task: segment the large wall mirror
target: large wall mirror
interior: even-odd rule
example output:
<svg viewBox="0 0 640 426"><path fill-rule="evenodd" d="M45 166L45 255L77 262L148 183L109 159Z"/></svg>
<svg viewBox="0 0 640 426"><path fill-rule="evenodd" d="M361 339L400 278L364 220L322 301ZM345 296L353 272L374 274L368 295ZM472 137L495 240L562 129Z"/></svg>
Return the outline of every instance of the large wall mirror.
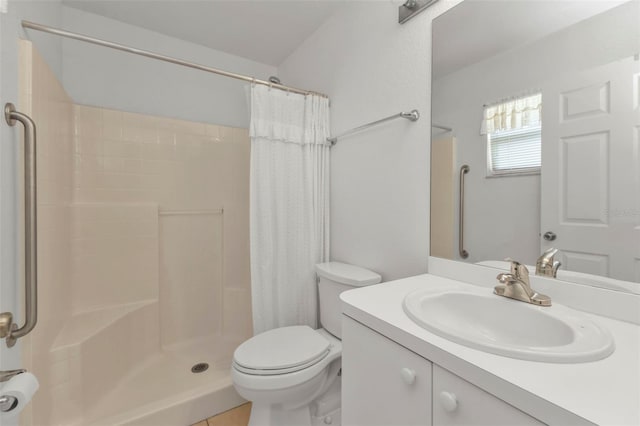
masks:
<svg viewBox="0 0 640 426"><path fill-rule="evenodd" d="M507 256L532 266L544 250L557 247L556 259L561 262L558 279L640 293L640 1L566 1L562 2L466 0L436 19L433 26L431 255L505 269Z"/></svg>

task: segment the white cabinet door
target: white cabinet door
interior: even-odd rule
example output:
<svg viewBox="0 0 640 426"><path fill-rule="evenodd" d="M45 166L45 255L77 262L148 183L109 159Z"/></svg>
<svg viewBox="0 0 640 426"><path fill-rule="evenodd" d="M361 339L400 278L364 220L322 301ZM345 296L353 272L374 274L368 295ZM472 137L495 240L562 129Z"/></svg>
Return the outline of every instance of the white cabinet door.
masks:
<svg viewBox="0 0 640 426"><path fill-rule="evenodd" d="M426 426L431 424L431 363L423 358L372 330L343 315L342 327L343 341L342 374L342 425L347 426L408 426L419 425Z"/></svg>
<svg viewBox="0 0 640 426"><path fill-rule="evenodd" d="M503 401L438 366L434 364L433 369L433 426L457 425L474 426L478 425L497 426L542 426L542 423Z"/></svg>

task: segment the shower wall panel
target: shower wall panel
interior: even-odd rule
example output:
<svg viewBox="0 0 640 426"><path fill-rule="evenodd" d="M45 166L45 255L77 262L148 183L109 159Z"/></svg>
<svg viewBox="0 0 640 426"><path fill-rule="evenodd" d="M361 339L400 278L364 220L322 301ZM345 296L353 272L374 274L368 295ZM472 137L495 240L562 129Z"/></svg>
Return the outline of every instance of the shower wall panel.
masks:
<svg viewBox="0 0 640 426"><path fill-rule="evenodd" d="M74 203L72 207L73 219L72 264L72 287L71 296L73 313L79 313L124 304L157 299L159 278L158 238L157 204L95 203Z"/></svg>
<svg viewBox="0 0 640 426"><path fill-rule="evenodd" d="M20 97L17 108L32 117L36 123L37 131L38 243L38 269L39 291L38 324L31 334L22 340L24 366L37 376L43 389L51 389L51 392L37 392L33 403L24 413L21 424L31 424L33 414L33 424L44 424L64 410L73 410L78 402L69 397L77 383L68 372L73 361L72 354L53 354L50 350L62 326L71 317L71 258L71 222L70 205L72 194L72 159L73 147L72 126L73 110L72 103L50 68L29 41L21 40L19 44L20 76ZM37 405L37 416L32 413ZM22 199L18 208L23 209ZM17 252L24 252L21 246ZM18 176L24 172L19 169Z"/></svg>
<svg viewBox="0 0 640 426"><path fill-rule="evenodd" d="M118 206L137 204L157 204L160 246L159 275L163 344L172 344L210 334L223 334L242 339L251 336L251 317L249 251L249 139L248 130L85 106L75 105L75 142L74 199L76 203Z"/></svg>
<svg viewBox="0 0 640 426"><path fill-rule="evenodd" d="M150 418L169 407L164 397L184 398L172 415L183 419L172 423L183 424L229 409L241 401L228 380L230 355L237 344L251 335L251 313L249 263L249 140L247 130L75 105L37 52L25 41L20 46L21 76L18 108L34 118L38 129L38 232L39 322L33 333L22 341L24 365L36 374L42 386L20 421L25 425L64 424L115 424L101 419L139 415L142 409ZM175 353L188 365L176 372L183 395L155 394ZM194 382L190 369L192 360L209 360L211 373ZM128 392L131 385L142 386L140 392ZM136 374L142 374L146 379L129 381ZM184 413L203 413L195 419Z"/></svg>
<svg viewBox="0 0 640 426"><path fill-rule="evenodd" d="M160 220L161 238L161 263L163 267L160 286L161 336L163 345L169 345L214 334L221 334L223 313L223 288L222 284L223 262L223 246L222 242L223 224L222 210L192 214L179 214L163 215Z"/></svg>

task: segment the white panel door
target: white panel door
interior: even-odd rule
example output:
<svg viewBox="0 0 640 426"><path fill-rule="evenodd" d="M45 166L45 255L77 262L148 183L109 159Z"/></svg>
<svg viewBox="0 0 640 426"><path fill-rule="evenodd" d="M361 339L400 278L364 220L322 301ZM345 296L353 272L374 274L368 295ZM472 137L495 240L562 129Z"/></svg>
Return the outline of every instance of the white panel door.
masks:
<svg viewBox="0 0 640 426"><path fill-rule="evenodd" d="M640 156L639 152L640 120L640 61L629 58L585 71L557 78L543 87L541 214L541 252L551 246L559 249L563 269L608 276L629 281L640 281ZM549 231L556 235L555 241L547 241L543 237Z"/></svg>

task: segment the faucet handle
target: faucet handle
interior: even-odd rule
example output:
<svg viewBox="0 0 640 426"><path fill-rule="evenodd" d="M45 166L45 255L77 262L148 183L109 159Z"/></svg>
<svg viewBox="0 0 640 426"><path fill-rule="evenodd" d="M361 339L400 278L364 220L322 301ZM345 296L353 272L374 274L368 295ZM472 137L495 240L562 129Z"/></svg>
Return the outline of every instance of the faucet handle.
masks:
<svg viewBox="0 0 640 426"><path fill-rule="evenodd" d="M545 260L552 262L555 255L558 251L558 249L551 247L543 252L541 256L539 257L539 261Z"/></svg>
<svg viewBox="0 0 640 426"><path fill-rule="evenodd" d="M529 272L527 267L523 264L518 263L517 268L517 273L516 277L528 284L529 282Z"/></svg>
<svg viewBox="0 0 640 426"><path fill-rule="evenodd" d="M561 264L561 262L554 260L554 256L558 251L558 249L552 247L544 251L538 259L536 263L536 275L546 276L555 278L557 274L557 271Z"/></svg>
<svg viewBox="0 0 640 426"><path fill-rule="evenodd" d="M521 276L522 271L521 267L524 267L524 270L527 271L526 274L528 277L528 271L525 266L520 263L520 262L509 257L508 256L505 260L505 261L510 262L510 271L512 275L516 278L520 278Z"/></svg>

